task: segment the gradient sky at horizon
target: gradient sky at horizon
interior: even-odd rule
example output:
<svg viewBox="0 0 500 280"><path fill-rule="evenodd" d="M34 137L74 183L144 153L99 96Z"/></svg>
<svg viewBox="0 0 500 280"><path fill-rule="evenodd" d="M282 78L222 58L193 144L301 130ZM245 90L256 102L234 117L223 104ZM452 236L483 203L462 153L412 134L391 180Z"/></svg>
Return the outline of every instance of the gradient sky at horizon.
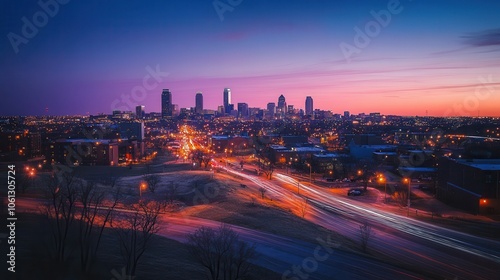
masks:
<svg viewBox="0 0 500 280"><path fill-rule="evenodd" d="M0 31L3 37L0 47L1 66L0 85L2 96L0 115L31 115L48 113L57 115L110 113L123 95L130 95L133 88L141 85L148 66L170 74L148 92L144 100L130 99L132 105L146 105L146 112L159 112L161 89L168 88L173 92L173 102L181 107L193 107L196 92L203 91L205 108L215 109L222 104L223 87L231 87L233 103L246 102L251 107L265 107L268 102L277 102L279 94L284 94L288 103L303 109L306 96L313 96L315 108L341 113L379 112L383 114L448 116L463 115L500 116L500 1L400 1L401 12L392 16L388 24L357 54L347 61L339 45L343 42L354 46L355 28L365 29L366 24L373 20L372 11L387 10L388 1L298 1L244 0L220 20L212 0L128 1L70 1L59 9L27 44L20 44L17 55L7 37L10 32L20 35L24 17L32 21L33 15L43 9L34 1L1 1Z"/></svg>

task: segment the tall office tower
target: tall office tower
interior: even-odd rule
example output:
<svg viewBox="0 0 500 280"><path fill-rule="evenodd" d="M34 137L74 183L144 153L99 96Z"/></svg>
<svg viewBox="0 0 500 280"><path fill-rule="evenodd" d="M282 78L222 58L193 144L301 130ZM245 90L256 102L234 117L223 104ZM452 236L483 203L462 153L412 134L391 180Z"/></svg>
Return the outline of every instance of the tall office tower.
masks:
<svg viewBox="0 0 500 280"><path fill-rule="evenodd" d="M141 105L138 106L136 106L136 118L139 119L143 119L145 115L145 110L144 112L145 106Z"/></svg>
<svg viewBox="0 0 500 280"><path fill-rule="evenodd" d="M285 114L287 109L286 106L286 101L284 96L282 95L280 95L278 100L277 113L281 114L279 115L283 115Z"/></svg>
<svg viewBox="0 0 500 280"><path fill-rule="evenodd" d="M314 110L313 107L313 100L311 96L307 96L305 102L305 114L308 115L313 115Z"/></svg>
<svg viewBox="0 0 500 280"><path fill-rule="evenodd" d="M218 107L217 111L219 115L224 115L224 106L218 106Z"/></svg>
<svg viewBox="0 0 500 280"><path fill-rule="evenodd" d="M348 111L344 111L344 118L349 118L350 116L350 112Z"/></svg>
<svg viewBox="0 0 500 280"><path fill-rule="evenodd" d="M178 116L180 113L179 105L177 104L172 104L172 116Z"/></svg>
<svg viewBox="0 0 500 280"><path fill-rule="evenodd" d="M226 114L230 114L231 112L230 106L229 106L231 103L231 92L230 88L225 88L223 92L223 103L224 109Z"/></svg>
<svg viewBox="0 0 500 280"><path fill-rule="evenodd" d="M249 108L247 103L239 103L237 104L238 108L238 116L244 118L248 117L249 113Z"/></svg>
<svg viewBox="0 0 500 280"><path fill-rule="evenodd" d="M199 93L196 93L195 102L195 113L198 114L202 114L203 112L203 96L201 92L197 92Z"/></svg>
<svg viewBox="0 0 500 280"><path fill-rule="evenodd" d="M169 89L163 89L161 98L162 114L162 118L165 118L172 117L173 106L172 105L172 94Z"/></svg>
<svg viewBox="0 0 500 280"><path fill-rule="evenodd" d="M272 102L268 102L270 103L267 103L267 115L269 118L273 118L275 113L276 113L276 103Z"/></svg>

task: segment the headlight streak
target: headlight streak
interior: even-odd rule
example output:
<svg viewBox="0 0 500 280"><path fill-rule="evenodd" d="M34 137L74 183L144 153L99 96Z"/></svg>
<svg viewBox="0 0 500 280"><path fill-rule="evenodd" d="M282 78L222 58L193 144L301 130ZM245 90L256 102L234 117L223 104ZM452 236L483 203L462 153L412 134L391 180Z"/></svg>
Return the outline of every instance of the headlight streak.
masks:
<svg viewBox="0 0 500 280"><path fill-rule="evenodd" d="M473 245L460 240L433 232L431 230L444 229L426 223L389 213L380 210L376 211L364 208L330 195L326 192L319 191L299 182L300 190L305 190L320 197L309 197L311 203L318 205L323 205L326 209L330 209L338 212L339 210L347 215L351 216L352 214L334 207L331 205L340 204L349 209L351 209L359 215L376 222L408 234L448 247L462 251L491 260L500 264L500 256L491 253L485 252L486 248L478 249ZM277 173L274 177L279 181L293 185L297 185L297 180L285 175ZM261 186L262 182L258 178L240 173L232 170L228 170L248 179ZM269 182L265 184L268 189L274 191L278 186ZM445 229L458 234L464 234L456 231ZM282 191L279 195L285 195ZM422 225L428 228L423 228Z"/></svg>

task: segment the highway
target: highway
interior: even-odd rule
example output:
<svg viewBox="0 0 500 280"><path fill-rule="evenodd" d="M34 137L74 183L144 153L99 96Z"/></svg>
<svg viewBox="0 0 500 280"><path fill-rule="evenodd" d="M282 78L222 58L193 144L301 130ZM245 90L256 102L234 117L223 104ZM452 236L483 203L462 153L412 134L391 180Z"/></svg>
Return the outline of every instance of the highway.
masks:
<svg viewBox="0 0 500 280"><path fill-rule="evenodd" d="M222 167L225 171L245 179L260 187L266 188L266 195L290 205L290 208L300 208L306 196L309 206L305 218L314 223L342 234L357 241L360 233L359 226L365 221L373 227L375 234L369 244L370 250L379 253L413 271L420 271L433 278L452 279L497 279L500 274L500 246L499 242L448 229L388 212L346 197L334 195L323 188L313 185L299 183L300 195L297 194L297 181L287 175L275 172L272 180L268 180L263 177L250 174L255 168L247 165L244 172L240 168Z"/></svg>
<svg viewBox="0 0 500 280"><path fill-rule="evenodd" d="M232 229L236 231L242 240L256 245L256 250L259 255L252 263L269 269L279 274L283 280L306 279L302 277L307 275L307 279L417 279L422 279L422 276L391 265L356 254L336 249L340 246L328 236L318 236L316 244L233 225ZM186 216L167 214L162 214L160 220L161 227L157 235L185 243L188 235L203 226L213 228L218 228L222 224L216 221ZM30 198L18 198L17 203L18 212L38 213L43 200ZM131 210L124 208L114 208L118 212L131 212Z"/></svg>
<svg viewBox="0 0 500 280"><path fill-rule="evenodd" d="M237 226L232 226L242 240L257 245L256 249L260 256L254 263L267 268L281 274L285 273L284 279L293 279L293 266L301 266L306 258L314 258L316 249L319 245L322 251L321 255L325 260L317 260L317 268L309 272L302 268L302 273L307 273L309 279L367 279L421 279L422 276L397 268L376 260L371 260L359 255L336 249L337 245L333 240L331 243L328 236L317 236L322 241L315 244ZM219 222L204 219L189 217L164 217L163 220L168 226L158 234L185 243L187 235L202 226L214 228L221 226ZM330 247L331 253L327 251L326 247ZM287 278L286 271L291 271Z"/></svg>
<svg viewBox="0 0 500 280"><path fill-rule="evenodd" d="M233 175L250 182L249 187L262 188L266 189L266 197L282 202L297 215L304 209L305 198L307 198L307 210L304 216L305 219L357 241L360 235L360 225L367 223L373 228L375 235L370 239L369 250L412 271L422 273L431 278L446 279L500 279L500 242L483 238L460 232L392 213L349 198L332 194L325 188L311 184L304 184L291 177L276 170L273 175L273 180L269 180L262 176L257 176L255 170L260 168L249 163L245 164L243 170L239 166L238 161L232 162L232 159L218 157L212 163L217 166L219 160L225 161L224 165L218 167ZM183 135L190 139L190 149L208 150L188 135Z"/></svg>

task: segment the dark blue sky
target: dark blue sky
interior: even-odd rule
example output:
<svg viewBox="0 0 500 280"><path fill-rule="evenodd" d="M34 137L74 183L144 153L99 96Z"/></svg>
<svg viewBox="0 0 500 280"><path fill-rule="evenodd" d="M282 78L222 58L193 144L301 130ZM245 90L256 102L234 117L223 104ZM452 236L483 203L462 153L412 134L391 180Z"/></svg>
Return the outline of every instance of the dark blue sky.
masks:
<svg viewBox="0 0 500 280"><path fill-rule="evenodd" d="M245 0L225 13L223 22L211 1L68 1L38 29L37 34L16 46L11 45L12 33L22 37L23 16L30 21L43 10L37 1L1 1L0 31L3 37L0 47L1 65L0 87L3 101L0 105L0 114L43 114L47 106L50 114L64 114L109 113L119 101L121 107L146 104L146 111L159 111L161 90L168 87L173 93L173 101L183 107L193 106L196 91L203 91L207 108L215 108L222 103L222 91L225 86L232 89L234 103L245 102L252 106L264 107L267 102L276 102L279 95L284 93L288 103L303 109L306 95L313 96L316 108L341 112L345 110L410 115L418 114L443 115L500 115L500 97L498 83L500 79L500 1L402 1L398 4L393 1L299 1ZM379 24L379 29L366 45L355 45L356 27L363 31L375 20L372 12L389 11L388 4L398 8L384 27ZM143 80L148 74L147 67L170 73L150 82L145 96L122 101L122 94L130 97L134 88L143 86ZM490 94L474 95L482 83L486 79ZM358 51L347 56L342 46L354 46Z"/></svg>

